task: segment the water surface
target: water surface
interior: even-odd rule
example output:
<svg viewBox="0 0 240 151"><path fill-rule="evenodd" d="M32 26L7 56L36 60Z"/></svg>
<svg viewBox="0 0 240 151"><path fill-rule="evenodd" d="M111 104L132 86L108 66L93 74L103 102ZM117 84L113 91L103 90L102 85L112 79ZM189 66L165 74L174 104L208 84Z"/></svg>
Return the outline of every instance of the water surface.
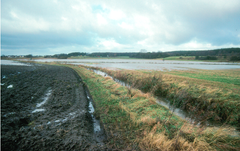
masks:
<svg viewBox="0 0 240 151"><path fill-rule="evenodd" d="M22 63L17 61L9 60L1 60L1 65L11 65L24 66L31 66L28 64Z"/></svg>
<svg viewBox="0 0 240 151"><path fill-rule="evenodd" d="M171 61L167 60L165 61L161 60L157 60L137 59L38 59L33 61L46 62L57 62L65 64L85 65L95 67L107 68L112 69L116 69L120 68L121 69L138 70L142 69L149 70L166 70L164 69L170 70L179 69L183 70L192 69L203 69L212 70L233 69L240 69L240 63L226 62L213 62L193 61Z"/></svg>

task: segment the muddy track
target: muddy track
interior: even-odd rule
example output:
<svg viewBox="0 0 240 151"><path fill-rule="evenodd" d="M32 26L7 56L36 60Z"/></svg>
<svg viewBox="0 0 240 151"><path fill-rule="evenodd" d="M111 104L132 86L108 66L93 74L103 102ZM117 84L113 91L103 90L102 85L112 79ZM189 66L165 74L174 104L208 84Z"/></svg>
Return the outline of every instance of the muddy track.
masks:
<svg viewBox="0 0 240 151"><path fill-rule="evenodd" d="M33 64L32 66L1 66L1 146L2 150L88 150L107 150L104 144L105 136L103 132L99 133L94 132L94 125L92 116L89 112L89 99L86 93L86 89L81 79L73 69L65 67L42 65L37 65Z"/></svg>

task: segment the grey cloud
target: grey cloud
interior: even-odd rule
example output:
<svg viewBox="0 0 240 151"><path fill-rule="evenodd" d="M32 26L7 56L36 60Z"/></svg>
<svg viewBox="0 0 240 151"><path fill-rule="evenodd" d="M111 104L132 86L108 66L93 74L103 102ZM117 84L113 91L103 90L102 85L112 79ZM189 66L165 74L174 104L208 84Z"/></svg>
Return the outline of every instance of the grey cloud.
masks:
<svg viewBox="0 0 240 151"><path fill-rule="evenodd" d="M240 20L238 19L240 15L240 3L236 0L229 0L228 2L221 0L214 0L210 2L205 0L188 0L183 2L178 0L166 1L153 0L147 1L141 1L137 0L133 1L126 0L98 1L93 0L85 1L72 0L74 1L52 0L35 1L27 0L2 0L2 31L1 35L2 39L2 49L7 53L11 53L18 50L29 50L38 52L39 51L53 53L48 50L61 51L65 48L71 48L71 46L78 46L73 49L83 49L87 51L111 51L110 48L98 47L99 43L99 39L112 40L121 45L121 48L112 48L112 51L118 50L127 51L139 51L139 48L144 47L144 44L150 49L156 49L166 47L166 49L178 47L194 40L200 43L207 43L215 46L240 45ZM114 11L119 11L123 13L124 17L120 18L109 18L109 14ZM126 23L126 28L119 26ZM139 42L145 42L140 45Z"/></svg>

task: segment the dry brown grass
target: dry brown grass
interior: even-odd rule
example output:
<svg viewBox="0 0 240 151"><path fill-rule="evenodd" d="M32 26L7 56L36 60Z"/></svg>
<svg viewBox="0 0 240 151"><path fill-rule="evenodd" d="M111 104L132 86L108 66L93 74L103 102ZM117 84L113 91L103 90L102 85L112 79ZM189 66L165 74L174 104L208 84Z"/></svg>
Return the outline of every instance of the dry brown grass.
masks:
<svg viewBox="0 0 240 151"><path fill-rule="evenodd" d="M138 141L140 142L139 145L142 150L152 150L171 151L181 150L188 151L193 151L214 150L208 143L203 140L201 140L197 138L195 138L193 142L190 142L184 138L179 135L181 134L177 134L173 139L169 139L165 133L166 132L158 133L157 134L157 130L158 128L164 126L159 123L157 123L152 129L150 132L144 132L145 136L141 139Z"/></svg>

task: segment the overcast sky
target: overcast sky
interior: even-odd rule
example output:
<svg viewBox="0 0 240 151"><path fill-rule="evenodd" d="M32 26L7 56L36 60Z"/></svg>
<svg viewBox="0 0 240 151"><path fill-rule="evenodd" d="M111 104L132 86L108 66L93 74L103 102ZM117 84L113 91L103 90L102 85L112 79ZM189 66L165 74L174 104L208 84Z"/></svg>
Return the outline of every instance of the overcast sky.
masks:
<svg viewBox="0 0 240 151"><path fill-rule="evenodd" d="M26 54L41 55L65 53L76 52L139 52L142 48L150 52L157 51L188 50L193 50L212 49L226 47L240 47L240 0L142 0L1 0L1 55L14 55Z"/></svg>

